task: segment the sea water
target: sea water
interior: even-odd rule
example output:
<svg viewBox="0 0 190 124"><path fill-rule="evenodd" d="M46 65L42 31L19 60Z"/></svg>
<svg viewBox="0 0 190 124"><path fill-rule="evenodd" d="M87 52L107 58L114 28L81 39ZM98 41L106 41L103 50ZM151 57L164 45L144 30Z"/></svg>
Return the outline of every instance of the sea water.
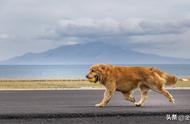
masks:
<svg viewBox="0 0 190 124"><path fill-rule="evenodd" d="M0 65L0 78L1 80L18 79L85 79L85 75L88 73L89 67L92 65ZM156 67L162 70L176 75L182 77L189 77L190 75L190 64L151 64L149 65L127 65L130 66L151 66Z"/></svg>

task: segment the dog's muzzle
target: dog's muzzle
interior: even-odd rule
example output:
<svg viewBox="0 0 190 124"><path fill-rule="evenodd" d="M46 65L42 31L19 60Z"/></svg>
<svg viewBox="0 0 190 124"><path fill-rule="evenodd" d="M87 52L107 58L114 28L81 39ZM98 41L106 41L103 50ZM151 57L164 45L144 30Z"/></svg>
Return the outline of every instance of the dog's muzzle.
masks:
<svg viewBox="0 0 190 124"><path fill-rule="evenodd" d="M96 75L92 78L88 78L90 77L86 76L88 80L88 81L96 83L99 79L99 77L100 76Z"/></svg>

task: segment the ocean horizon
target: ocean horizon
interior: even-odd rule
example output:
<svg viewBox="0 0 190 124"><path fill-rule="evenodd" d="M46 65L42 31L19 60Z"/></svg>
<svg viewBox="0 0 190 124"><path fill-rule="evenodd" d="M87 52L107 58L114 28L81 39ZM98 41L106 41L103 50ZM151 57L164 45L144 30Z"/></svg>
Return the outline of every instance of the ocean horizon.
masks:
<svg viewBox="0 0 190 124"><path fill-rule="evenodd" d="M32 80L39 79L41 80L46 79L50 80L57 79L85 79L85 75L87 74L89 69L91 65L0 65L0 80ZM133 65L131 64L127 65L126 63L126 66L143 66L156 67L160 69L169 73L177 75L179 77L189 77L190 75L190 64L145 64Z"/></svg>

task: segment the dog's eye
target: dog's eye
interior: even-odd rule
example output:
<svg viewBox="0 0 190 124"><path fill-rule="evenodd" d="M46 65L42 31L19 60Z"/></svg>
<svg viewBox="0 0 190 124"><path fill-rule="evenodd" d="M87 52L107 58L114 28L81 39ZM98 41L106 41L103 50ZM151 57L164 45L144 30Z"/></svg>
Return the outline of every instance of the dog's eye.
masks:
<svg viewBox="0 0 190 124"><path fill-rule="evenodd" d="M91 70L91 72L94 72L94 70Z"/></svg>

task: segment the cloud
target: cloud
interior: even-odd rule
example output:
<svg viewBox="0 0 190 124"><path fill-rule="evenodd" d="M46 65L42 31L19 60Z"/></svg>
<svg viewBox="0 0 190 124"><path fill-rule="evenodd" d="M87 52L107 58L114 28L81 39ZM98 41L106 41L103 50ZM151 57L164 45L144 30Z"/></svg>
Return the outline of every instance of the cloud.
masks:
<svg viewBox="0 0 190 124"><path fill-rule="evenodd" d="M10 37L6 34L0 34L0 39L6 39Z"/></svg>
<svg viewBox="0 0 190 124"><path fill-rule="evenodd" d="M59 1L45 0L0 0L0 43L1 41L0 50L0 60L23 54L27 52L39 52L63 45L68 45L98 41L101 42L105 42L130 48L142 52L151 52L162 55L181 57L190 57L190 55L185 54L190 52L188 48L189 44L189 37L190 15L189 11L190 5L190 0L148 0L144 1L134 0L95 0L97 1L82 0L78 1L74 0L63 0ZM175 50L176 46L180 48L181 52ZM167 50L166 46L171 45L170 50Z"/></svg>
<svg viewBox="0 0 190 124"><path fill-rule="evenodd" d="M151 42L155 43L162 42L160 43L167 42L169 43L173 41L174 37L177 39L178 35L183 34L189 30L190 26L189 20L178 21L170 21L166 22L150 20L146 20L138 18L130 18L122 20L118 20L110 18L100 19L84 18L81 18L77 19L63 19L59 21L57 25L46 30L42 36L42 38L46 39L59 40L65 42L69 39L74 39L75 43L78 39L78 42L87 41L110 41L110 39L119 41L137 43L142 43Z"/></svg>
<svg viewBox="0 0 190 124"><path fill-rule="evenodd" d="M189 20L172 21L174 20L169 21L147 20L139 18L128 18L123 20L119 20L111 18L96 19L90 18L80 18L76 19L62 19L58 22L56 26L50 28L44 33L42 38L46 39L50 39L53 41L57 41L61 42L66 45L70 45L70 43L76 44L80 43L95 42L105 42L123 46L137 51L149 53L159 54L167 56L171 56L176 57L177 53L173 54L171 52L178 48L181 49L186 49L184 46L189 45L187 39L185 38L188 34L190 26ZM179 55L184 58L187 54ZM180 52L183 53L185 52Z"/></svg>
<svg viewBox="0 0 190 124"><path fill-rule="evenodd" d="M168 22L160 22L152 20L153 21L142 20L144 19L131 18L123 20L118 20L109 18L105 19L100 19L84 18L80 18L78 19L62 19L55 28L51 30L52 35L70 37L88 37L115 36L123 36L144 35L151 35L172 34L179 34L183 33L189 29L190 25L189 21L181 22L172 22L174 21Z"/></svg>

